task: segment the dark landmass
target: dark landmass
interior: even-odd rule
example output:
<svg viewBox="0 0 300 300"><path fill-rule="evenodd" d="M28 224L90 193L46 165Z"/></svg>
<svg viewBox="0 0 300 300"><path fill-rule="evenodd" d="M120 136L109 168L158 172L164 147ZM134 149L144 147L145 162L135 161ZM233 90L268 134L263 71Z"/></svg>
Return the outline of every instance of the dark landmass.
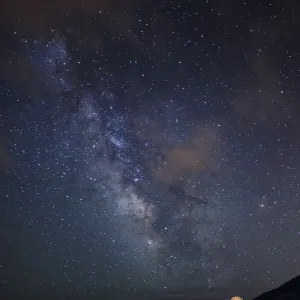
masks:
<svg viewBox="0 0 300 300"><path fill-rule="evenodd" d="M279 287L263 294L253 299L254 300L283 300L283 299L287 300L300 299L300 276L297 276Z"/></svg>

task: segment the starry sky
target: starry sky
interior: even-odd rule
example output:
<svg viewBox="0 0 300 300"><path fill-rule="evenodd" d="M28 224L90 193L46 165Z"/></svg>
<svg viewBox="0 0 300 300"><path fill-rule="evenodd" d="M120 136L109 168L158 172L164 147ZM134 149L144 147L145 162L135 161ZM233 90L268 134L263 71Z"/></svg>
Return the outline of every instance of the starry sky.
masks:
<svg viewBox="0 0 300 300"><path fill-rule="evenodd" d="M141 300L149 296L191 292L202 295L207 291L221 295L241 295L249 298L275 287L299 274L300 222L300 156L299 119L300 37L298 31L300 24L300 5L297 1L181 0L139 0L31 1L11 0L0 3L0 192L0 294L13 299L54 299L117 299L124 299L136 294Z"/></svg>

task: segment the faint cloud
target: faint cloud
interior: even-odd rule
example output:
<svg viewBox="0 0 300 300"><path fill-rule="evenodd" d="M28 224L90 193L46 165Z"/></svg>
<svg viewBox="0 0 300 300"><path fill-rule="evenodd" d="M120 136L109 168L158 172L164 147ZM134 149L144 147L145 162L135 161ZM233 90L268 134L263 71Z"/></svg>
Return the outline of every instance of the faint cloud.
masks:
<svg viewBox="0 0 300 300"><path fill-rule="evenodd" d="M155 170L155 174L158 179L167 183L182 179L182 177L192 172L196 172L208 170L216 170L217 168L216 162L214 161L214 157L220 143L220 140L216 131L206 126L198 131L190 138L188 142L181 146L164 149L162 150L165 156L165 162Z"/></svg>
<svg viewBox="0 0 300 300"><path fill-rule="evenodd" d="M88 0L84 1L76 0L55 0L51 1L43 0L33 0L26 2L19 0L15 0L9 1L5 0L0 7L1 11L6 13L1 15L1 22L14 28L24 33L34 34L42 34L58 27L64 28L68 28L68 26L84 28L87 34L91 37L91 30L98 23L105 25L106 29L111 30L116 30L121 31L124 35L128 36L133 27L133 23L135 7L139 2L135 0Z"/></svg>
<svg viewBox="0 0 300 300"><path fill-rule="evenodd" d="M251 93L246 96L242 95L238 96L236 101L232 104L236 111L245 117L262 121L272 121L276 120L282 116L288 108L286 101L284 101L284 96L280 87L277 73L275 69L265 56L261 55L253 59L253 66L256 76L255 87Z"/></svg>

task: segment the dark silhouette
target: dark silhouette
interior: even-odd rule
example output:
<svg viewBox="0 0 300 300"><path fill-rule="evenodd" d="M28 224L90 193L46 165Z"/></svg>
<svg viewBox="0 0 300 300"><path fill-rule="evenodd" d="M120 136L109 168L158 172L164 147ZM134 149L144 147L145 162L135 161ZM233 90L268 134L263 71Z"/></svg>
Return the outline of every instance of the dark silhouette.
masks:
<svg viewBox="0 0 300 300"><path fill-rule="evenodd" d="M297 276L279 287L263 294L253 299L254 300L296 300L300 299L300 276Z"/></svg>

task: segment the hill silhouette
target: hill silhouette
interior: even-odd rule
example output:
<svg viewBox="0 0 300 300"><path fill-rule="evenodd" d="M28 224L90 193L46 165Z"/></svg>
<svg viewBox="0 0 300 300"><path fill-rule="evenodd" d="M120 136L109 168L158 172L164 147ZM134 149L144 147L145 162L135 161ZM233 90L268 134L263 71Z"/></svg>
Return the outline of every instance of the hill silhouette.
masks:
<svg viewBox="0 0 300 300"><path fill-rule="evenodd" d="M300 299L300 276L298 276L283 284L283 285L277 288L262 294L259 296L253 299L254 300L293 300Z"/></svg>

